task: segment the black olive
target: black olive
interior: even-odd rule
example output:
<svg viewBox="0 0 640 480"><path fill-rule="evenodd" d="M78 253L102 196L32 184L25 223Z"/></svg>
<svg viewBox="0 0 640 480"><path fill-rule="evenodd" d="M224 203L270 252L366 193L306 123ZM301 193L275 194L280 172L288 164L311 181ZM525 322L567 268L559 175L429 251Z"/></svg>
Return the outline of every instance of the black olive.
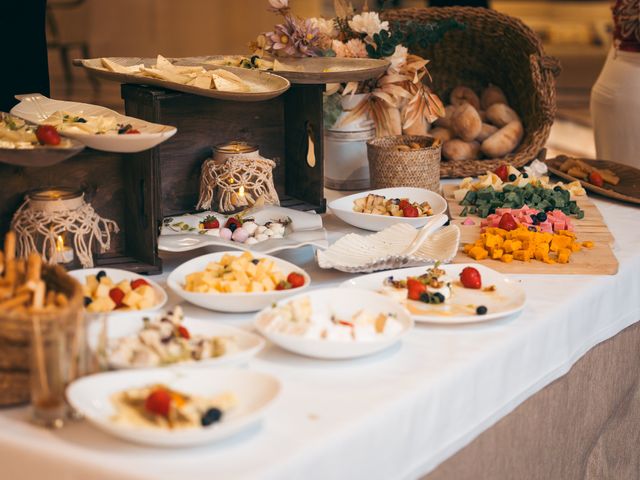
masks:
<svg viewBox="0 0 640 480"><path fill-rule="evenodd" d="M222 411L217 408L209 408L201 418L201 422L202 426L208 426L219 421L222 416Z"/></svg>
<svg viewBox="0 0 640 480"><path fill-rule="evenodd" d="M251 260L251 264L252 263L255 265L259 264L260 260L255 258Z"/></svg>
<svg viewBox="0 0 640 480"><path fill-rule="evenodd" d="M538 219L537 214L531 214L530 217L534 225L536 225L538 223Z"/></svg>
<svg viewBox="0 0 640 480"><path fill-rule="evenodd" d="M554 207L552 206L546 206L544 209L545 212L549 212L554 210Z"/></svg>
<svg viewBox="0 0 640 480"><path fill-rule="evenodd" d="M524 172L526 173L522 173L522 177L524 178L528 178L529 177L528 173Z"/></svg>
<svg viewBox="0 0 640 480"><path fill-rule="evenodd" d="M514 174L510 174L508 178L509 181L512 182L516 180L517 178L518 177Z"/></svg>
<svg viewBox="0 0 640 480"><path fill-rule="evenodd" d="M102 278L107 276L107 275L105 271L103 269L96 274L96 278L99 282L101 279Z"/></svg>
<svg viewBox="0 0 640 480"><path fill-rule="evenodd" d="M484 315L486 314L488 310L486 306L478 306L476 309L476 314L480 315Z"/></svg>
<svg viewBox="0 0 640 480"><path fill-rule="evenodd" d="M235 223L231 223L228 225L229 231L230 229L232 233L233 232L238 228L238 225Z"/></svg>
<svg viewBox="0 0 640 480"><path fill-rule="evenodd" d="M536 232L537 230L535 226L529 226L528 229L529 231Z"/></svg>
<svg viewBox="0 0 640 480"><path fill-rule="evenodd" d="M440 301L437 303L443 303L445 300L445 298L443 294L439 292L437 292L433 294L433 298L434 297Z"/></svg>
<svg viewBox="0 0 640 480"><path fill-rule="evenodd" d="M86 307L92 303L92 299L90 297L86 296L84 298L84 306Z"/></svg>
<svg viewBox="0 0 640 480"><path fill-rule="evenodd" d="M540 212L537 214L537 218L539 222L543 222L547 220L547 214L544 212Z"/></svg>
<svg viewBox="0 0 640 480"><path fill-rule="evenodd" d="M424 292L420 295L419 300L425 303L430 303L431 301L431 299L429 293L425 292Z"/></svg>
<svg viewBox="0 0 640 480"><path fill-rule="evenodd" d="M562 191L562 188L560 186L556 186L552 189L557 192Z"/></svg>

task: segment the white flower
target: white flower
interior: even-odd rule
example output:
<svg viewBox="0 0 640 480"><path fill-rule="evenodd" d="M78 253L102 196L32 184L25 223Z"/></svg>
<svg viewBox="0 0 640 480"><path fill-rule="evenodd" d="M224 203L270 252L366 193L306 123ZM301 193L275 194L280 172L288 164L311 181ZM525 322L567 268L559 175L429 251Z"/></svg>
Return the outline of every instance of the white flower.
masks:
<svg viewBox="0 0 640 480"><path fill-rule="evenodd" d="M313 27L318 29L319 34L325 35L331 38L335 38L338 33L333 19L325 19L321 17L315 17L309 19Z"/></svg>
<svg viewBox="0 0 640 480"><path fill-rule="evenodd" d="M349 52L345 44L342 42L338 40L334 39L332 43L331 49L335 52L337 58L344 58L349 56Z"/></svg>
<svg viewBox="0 0 640 480"><path fill-rule="evenodd" d="M400 45L396 45L393 55L385 58L390 61L390 65L389 69L397 73L399 72L402 67L406 64L408 49L405 47Z"/></svg>
<svg viewBox="0 0 640 480"><path fill-rule="evenodd" d="M268 0L270 5L272 8L277 10L281 9L288 8L288 0Z"/></svg>
<svg viewBox="0 0 640 480"><path fill-rule="evenodd" d="M354 16L348 23L350 28L354 31L360 33L365 33L369 39L375 34L380 32L382 30L389 30L389 23L386 21L381 22L381 21L377 12L364 12Z"/></svg>
<svg viewBox="0 0 640 480"><path fill-rule="evenodd" d="M367 58L368 54L366 48L366 44L361 40L356 38L351 40L347 41L345 45L349 53L348 57L349 56L355 58Z"/></svg>

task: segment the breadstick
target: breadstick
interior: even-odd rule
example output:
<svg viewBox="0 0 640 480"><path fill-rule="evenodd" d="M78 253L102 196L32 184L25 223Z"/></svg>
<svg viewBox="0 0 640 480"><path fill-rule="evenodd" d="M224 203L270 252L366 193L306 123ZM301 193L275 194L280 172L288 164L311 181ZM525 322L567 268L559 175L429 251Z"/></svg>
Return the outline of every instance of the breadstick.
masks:
<svg viewBox="0 0 640 480"><path fill-rule="evenodd" d="M65 307L68 305L68 301L67 297L63 294L61 293L57 293L55 298L56 304L60 307Z"/></svg>
<svg viewBox="0 0 640 480"><path fill-rule="evenodd" d="M4 301L0 302L0 310L15 308L15 307L20 306L28 302L30 298L30 293L25 292Z"/></svg>
<svg viewBox="0 0 640 480"><path fill-rule="evenodd" d="M6 284L11 288L15 288L17 281L17 267L15 258L11 259L7 259L5 263L5 267L4 278Z"/></svg>
<svg viewBox="0 0 640 480"><path fill-rule="evenodd" d="M44 281L39 280L36 285L34 292L32 303L32 309L42 309L44 305L45 297L45 291L46 289Z"/></svg>
<svg viewBox="0 0 640 480"><path fill-rule="evenodd" d="M21 258L17 259L15 259L16 265L16 285L24 284L25 280L26 272L26 267L25 260Z"/></svg>
<svg viewBox="0 0 640 480"><path fill-rule="evenodd" d="M5 242L4 246L6 261L13 260L15 258L16 248L16 235L14 231L9 231L5 237Z"/></svg>
<svg viewBox="0 0 640 480"><path fill-rule="evenodd" d="M49 290L46 295L45 304L47 307L52 306L50 307L55 307L56 299L56 294L53 290Z"/></svg>
<svg viewBox="0 0 640 480"><path fill-rule="evenodd" d="M2 275L4 271L5 265L5 256L3 251L1 249L0 251L0 275Z"/></svg>
<svg viewBox="0 0 640 480"><path fill-rule="evenodd" d="M34 282L40 280L41 276L42 259L37 253L33 252L29 256L27 262L26 277L26 281L29 282L33 281Z"/></svg>

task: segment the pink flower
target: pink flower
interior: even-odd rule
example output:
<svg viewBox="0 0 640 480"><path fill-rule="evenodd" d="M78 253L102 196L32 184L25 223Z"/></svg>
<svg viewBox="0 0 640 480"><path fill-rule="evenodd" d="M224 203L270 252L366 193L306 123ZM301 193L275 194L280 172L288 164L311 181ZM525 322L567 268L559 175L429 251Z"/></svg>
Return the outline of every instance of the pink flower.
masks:
<svg viewBox="0 0 640 480"><path fill-rule="evenodd" d="M269 51L275 54L284 54L284 56L294 56L298 57L311 56L317 56L320 52L318 45L318 28L314 27L310 19L302 21L290 15L287 15L283 24L276 25L274 31L265 34L266 40L265 50Z"/></svg>

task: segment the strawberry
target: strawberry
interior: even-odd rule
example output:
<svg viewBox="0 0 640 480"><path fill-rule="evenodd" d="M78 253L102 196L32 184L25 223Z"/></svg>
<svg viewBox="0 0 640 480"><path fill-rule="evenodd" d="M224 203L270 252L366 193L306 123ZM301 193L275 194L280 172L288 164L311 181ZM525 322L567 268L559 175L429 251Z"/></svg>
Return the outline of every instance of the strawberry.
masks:
<svg viewBox="0 0 640 480"><path fill-rule="evenodd" d="M287 281L291 286L291 288L297 288L303 286L305 282L304 276L302 274L295 272L291 272L287 277Z"/></svg>
<svg viewBox="0 0 640 480"><path fill-rule="evenodd" d="M181 337L188 340L190 339L190 333L187 328L181 325L179 325L177 329L177 331L180 337Z"/></svg>
<svg viewBox="0 0 640 480"><path fill-rule="evenodd" d="M477 269L470 267L465 267L460 274L460 280L462 284L465 288L472 289L480 289L482 285L481 276Z"/></svg>
<svg viewBox="0 0 640 480"><path fill-rule="evenodd" d="M116 308L119 308L123 306L122 302L125 296L124 292L119 288L115 287L109 291L109 297L112 299L116 306Z"/></svg>
<svg viewBox="0 0 640 480"><path fill-rule="evenodd" d="M55 127L51 125L42 125L38 126L35 133L38 140L42 145L59 145L61 141L60 135L58 133Z"/></svg>
<svg viewBox="0 0 640 480"><path fill-rule="evenodd" d="M418 217L419 213L417 208L412 205L407 205L402 209L404 218L405 217Z"/></svg>
<svg viewBox="0 0 640 480"><path fill-rule="evenodd" d="M502 216L498 225L498 228L500 228L504 230L509 231L517 229L518 225L514 217L509 213L504 213Z"/></svg>
<svg viewBox="0 0 640 480"><path fill-rule="evenodd" d="M205 217L203 221L201 222L202 226L202 228L206 229L210 229L219 228L220 224L218 220L213 216L209 215L210 216Z"/></svg>
<svg viewBox="0 0 640 480"><path fill-rule="evenodd" d="M505 183L508 179L508 169L507 165L501 165L492 173L494 173Z"/></svg>
<svg viewBox="0 0 640 480"><path fill-rule="evenodd" d="M139 279L132 280L130 284L133 291L134 290L140 286L147 285L148 287L149 283L146 280L142 278L137 278Z"/></svg>
<svg viewBox="0 0 640 480"><path fill-rule="evenodd" d="M422 293L426 292L426 286L418 280L414 278L408 278L407 281L408 294L408 298L412 300L419 300Z"/></svg>
<svg viewBox="0 0 640 480"><path fill-rule="evenodd" d="M234 217L229 217L226 222L224 226L229 229L233 232L239 227L242 225L242 224L240 220Z"/></svg>
<svg viewBox="0 0 640 480"><path fill-rule="evenodd" d="M598 187L603 187L604 185L604 181L602 175L598 172L594 170L589 175L589 182Z"/></svg>
<svg viewBox="0 0 640 480"><path fill-rule="evenodd" d="M146 399L144 405L146 410L151 413L167 417L169 415L170 407L172 399L170 393L166 390L162 388L159 388L152 391Z"/></svg>

